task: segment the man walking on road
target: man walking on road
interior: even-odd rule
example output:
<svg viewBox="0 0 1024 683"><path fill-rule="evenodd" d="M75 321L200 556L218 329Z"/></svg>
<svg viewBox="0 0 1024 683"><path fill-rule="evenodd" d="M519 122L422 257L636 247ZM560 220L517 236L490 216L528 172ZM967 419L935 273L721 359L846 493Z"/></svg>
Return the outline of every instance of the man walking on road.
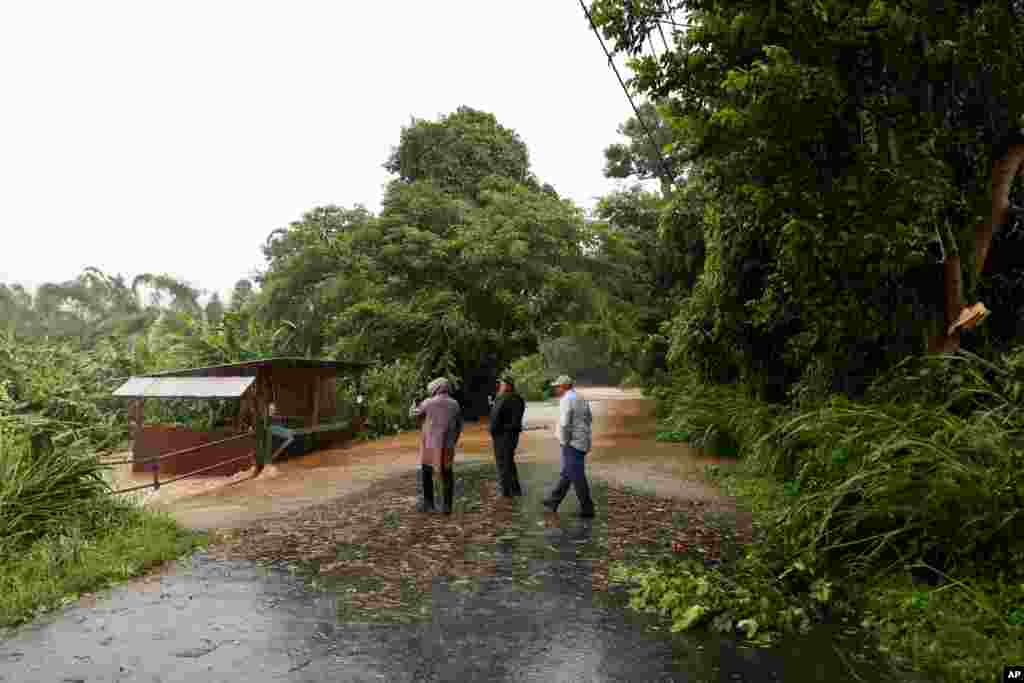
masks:
<svg viewBox="0 0 1024 683"><path fill-rule="evenodd" d="M522 429L522 421L525 410L525 403L521 396L515 392L513 380L506 377L499 382L498 395L494 402L490 415L489 430L493 440L500 492L503 497L521 496L522 492L515 463L514 456Z"/></svg>
<svg viewBox="0 0 1024 683"><path fill-rule="evenodd" d="M591 447L591 426L592 418L589 403L577 395L571 378L563 374L552 384L560 398L560 415L557 431L561 449L562 468L559 482L551 493L542 503L549 512L555 512L572 485L575 489L580 507L579 516L586 518L594 517L594 507L585 472L585 458Z"/></svg>

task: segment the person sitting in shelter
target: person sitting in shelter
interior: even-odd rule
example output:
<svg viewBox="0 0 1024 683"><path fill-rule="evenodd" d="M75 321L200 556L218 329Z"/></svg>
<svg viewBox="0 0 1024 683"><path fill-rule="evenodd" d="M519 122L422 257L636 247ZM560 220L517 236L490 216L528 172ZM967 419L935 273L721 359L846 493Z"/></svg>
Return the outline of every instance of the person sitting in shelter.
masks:
<svg viewBox="0 0 1024 683"><path fill-rule="evenodd" d="M422 512L432 511L434 507L433 472L435 467L440 467L443 489L443 512L449 515L452 511L454 492L453 464L455 447L463 429L463 419L459 404L451 396L451 383L444 377L433 380L427 387L431 397L418 404L414 401L410 411L410 417L423 419L420 447L422 488L418 509Z"/></svg>

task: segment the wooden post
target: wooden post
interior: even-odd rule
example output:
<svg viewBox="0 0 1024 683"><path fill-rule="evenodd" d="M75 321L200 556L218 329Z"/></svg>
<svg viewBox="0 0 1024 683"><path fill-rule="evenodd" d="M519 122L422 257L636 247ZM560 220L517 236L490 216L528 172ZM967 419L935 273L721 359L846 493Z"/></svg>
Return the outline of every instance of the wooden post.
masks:
<svg viewBox="0 0 1024 683"><path fill-rule="evenodd" d="M131 425L131 431L133 442L133 452L135 444L138 440L143 424L143 403L144 399L136 399L131 402L129 410L129 414Z"/></svg>
<svg viewBox="0 0 1024 683"><path fill-rule="evenodd" d="M254 394L254 412L257 417L265 419L269 419L269 406L268 393L264 382L257 381L257 390Z"/></svg>
<svg viewBox="0 0 1024 683"><path fill-rule="evenodd" d="M270 420L269 407L274 398L266 374L258 369L255 381L251 390L252 396L252 425L254 433L256 446L255 459L255 475L260 474L267 463L266 460L269 456L272 443L269 436Z"/></svg>
<svg viewBox="0 0 1024 683"><path fill-rule="evenodd" d="M144 426L145 418L144 406L145 402L145 398L140 398L132 401L129 407L129 413L131 425L132 449L132 458L133 460L138 452L138 446ZM159 468L159 461L148 466Z"/></svg>
<svg viewBox="0 0 1024 683"><path fill-rule="evenodd" d="M161 461L159 460L153 462L150 466L153 467L153 471L154 491L158 491L160 486L159 481L159 473ZM140 399L138 407L139 413L139 430L141 433L142 425L144 422L144 399Z"/></svg>
<svg viewBox="0 0 1024 683"><path fill-rule="evenodd" d="M317 374L314 379L313 388L312 422L311 427L317 427L319 423L320 404L322 388L322 380L321 375Z"/></svg>
<svg viewBox="0 0 1024 683"><path fill-rule="evenodd" d="M252 400L253 389L250 387L240 399L237 413L235 421L235 430L238 434L245 430L251 422L253 399Z"/></svg>

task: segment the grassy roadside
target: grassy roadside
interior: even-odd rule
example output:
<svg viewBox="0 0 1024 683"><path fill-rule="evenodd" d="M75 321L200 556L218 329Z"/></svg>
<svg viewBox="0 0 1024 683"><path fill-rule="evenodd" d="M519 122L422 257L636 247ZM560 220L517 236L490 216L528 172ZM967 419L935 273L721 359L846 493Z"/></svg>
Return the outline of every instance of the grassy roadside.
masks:
<svg viewBox="0 0 1024 683"><path fill-rule="evenodd" d="M678 371L671 383L650 390L659 404L660 440L679 441L740 460L735 464L711 469L707 474L755 515L758 540L736 562L711 569L684 562L623 568L617 578L633 586L633 608L658 610L671 617L674 629L712 628L764 645L785 634L807 630L813 621L846 621L842 625L868 634L876 650L904 674L900 679L968 683L996 681L1004 667L1024 662L1024 388L1024 346L992 359L965 352L911 358L875 379L863 397L807 396L782 404L766 404L743 384L708 384L695 374Z"/></svg>
<svg viewBox="0 0 1024 683"><path fill-rule="evenodd" d="M101 590L116 582L143 574L162 563L183 556L206 543L205 535L183 530L168 515L144 509L128 502L100 498L86 503L58 525L60 531L52 531L25 546L0 548L0 616L0 627L12 627L30 620L45 612L68 604L83 594Z"/></svg>
<svg viewBox="0 0 1024 683"><path fill-rule="evenodd" d="M1003 667L1024 661L1024 583L1009 567L1004 571L986 571L988 567L976 566L953 576L941 576L936 584L915 580L909 573L895 569L869 578L834 572L830 578L842 609L876 641L878 650L901 668L925 675L929 680L985 682L998 679ZM709 468L708 476L726 491L744 501L756 515L762 528L768 528L795 496L784 484L758 473L744 462L728 468ZM750 589L764 589L756 583L774 579L766 566L761 575L752 577ZM785 596L792 601L800 600L799 590Z"/></svg>
<svg viewBox="0 0 1024 683"><path fill-rule="evenodd" d="M22 423L17 417L0 420L0 559L0 627L15 626L69 602L84 593L102 589L114 582L139 575L163 562L181 556L205 542L205 537L182 530L170 517L141 507L137 502L110 495L109 469L95 454L96 440L83 437L68 441L68 435L50 439L50 431Z"/></svg>
<svg viewBox="0 0 1024 683"><path fill-rule="evenodd" d="M657 608L672 615L675 630L705 627L735 634L765 646L784 634L805 631L815 619L839 620L864 632L897 670L923 676L928 680L978 682L995 680L1004 667L1024 662L1024 580L1019 567L968 561L929 582L918 580L901 564L873 573L857 572L809 555L795 556L793 540L785 538L783 521L804 500L798 486L764 473L751 461L740 461L734 465L708 467L707 476L754 514L759 542L735 563L713 569L686 562L636 568L621 573L619 578L634 585L632 606L639 609ZM665 431L662 438L679 441L688 433Z"/></svg>

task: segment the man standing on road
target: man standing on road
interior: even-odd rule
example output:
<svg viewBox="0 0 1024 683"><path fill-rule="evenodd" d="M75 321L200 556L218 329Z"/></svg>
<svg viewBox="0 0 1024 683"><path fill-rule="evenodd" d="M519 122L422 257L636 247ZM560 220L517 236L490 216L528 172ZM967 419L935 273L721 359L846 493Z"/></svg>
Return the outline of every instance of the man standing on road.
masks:
<svg viewBox="0 0 1024 683"><path fill-rule="evenodd" d="M570 486L574 487L580 505L579 516L591 519L594 515L594 507L585 472L585 458L591 447L591 426L592 418L589 403L577 395L571 378L562 374L553 384L556 394L560 396L560 415L557 431L561 449L562 468L559 482L553 491L542 503L549 512L555 512L569 490Z"/></svg>
<svg viewBox="0 0 1024 683"><path fill-rule="evenodd" d="M521 496L522 492L515 463L514 456L522 429L522 421L525 410L525 403L521 396L515 392L513 380L506 377L500 380L497 395L490 414L489 430L493 440L500 492L503 497Z"/></svg>
<svg viewBox="0 0 1024 683"><path fill-rule="evenodd" d="M441 477L444 514L452 514L454 491L453 461L456 444L463 430L464 422L458 402L451 397L451 383L444 377L433 380L428 386L429 398L418 404L414 401L410 409L410 417L423 419L420 447L421 464L422 495L418 507L419 512L428 512L434 510L433 469L438 466Z"/></svg>

